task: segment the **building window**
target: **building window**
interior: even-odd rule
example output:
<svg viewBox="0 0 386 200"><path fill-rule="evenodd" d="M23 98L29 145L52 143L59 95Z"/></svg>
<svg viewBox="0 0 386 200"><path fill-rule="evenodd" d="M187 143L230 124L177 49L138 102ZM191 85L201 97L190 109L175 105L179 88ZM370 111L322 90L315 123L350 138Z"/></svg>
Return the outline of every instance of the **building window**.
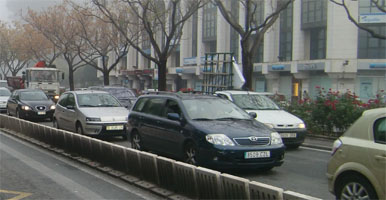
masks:
<svg viewBox="0 0 386 200"><path fill-rule="evenodd" d="M197 33L198 29L198 14L199 13L195 12L192 17L192 57L196 57L197 55L197 43L198 39L197 41L198 35Z"/></svg>
<svg viewBox="0 0 386 200"><path fill-rule="evenodd" d="M358 58L363 59L385 59L386 57L386 40L383 40L372 37L368 32L361 30L359 30L358 45ZM386 27L384 24L380 25L375 24L367 25L366 26L383 35L385 35L386 33Z"/></svg>
<svg viewBox="0 0 386 200"><path fill-rule="evenodd" d="M280 38L279 57L279 61L291 61L292 59L292 48L293 18L293 7L291 3L281 14L280 17Z"/></svg>
<svg viewBox="0 0 386 200"><path fill-rule="evenodd" d="M358 58L363 59L386 59L386 40L383 40L372 37L369 33L363 30L359 29L358 46ZM373 3L369 0L360 0L359 3L359 14L379 13L383 12ZM385 23L360 23L364 26L371 29L377 33L382 35L386 35L386 28ZM379 0L377 5L386 10L386 0Z"/></svg>
<svg viewBox="0 0 386 200"><path fill-rule="evenodd" d="M311 35L310 40L310 58L311 60L318 59L324 59L326 56L326 30L325 28L322 28L318 29L312 29L310 32Z"/></svg>
<svg viewBox="0 0 386 200"><path fill-rule="evenodd" d="M319 27L325 27L327 23L327 4L328 0L302 0L302 10L301 23L302 29L316 28Z"/></svg>
<svg viewBox="0 0 386 200"><path fill-rule="evenodd" d="M205 5L203 11L203 37L202 35L203 41L209 41L216 40L216 33L217 13L217 7L213 4L211 3L209 3Z"/></svg>

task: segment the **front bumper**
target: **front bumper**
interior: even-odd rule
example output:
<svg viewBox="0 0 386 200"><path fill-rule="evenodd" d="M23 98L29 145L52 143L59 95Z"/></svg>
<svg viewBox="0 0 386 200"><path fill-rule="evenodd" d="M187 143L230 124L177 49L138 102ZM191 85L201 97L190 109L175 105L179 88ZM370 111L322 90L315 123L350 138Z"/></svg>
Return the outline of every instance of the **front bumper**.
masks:
<svg viewBox="0 0 386 200"><path fill-rule="evenodd" d="M249 169L268 168L273 167L280 166L284 163L285 146L283 145L263 146L259 147L253 146L237 146L217 147L213 144L212 148L205 147L199 148L199 162L201 165L219 169ZM270 151L270 157L264 158L251 158L247 159L244 157L246 152L250 152L251 151Z"/></svg>
<svg viewBox="0 0 386 200"><path fill-rule="evenodd" d="M21 117L31 119L41 119L52 118L54 113L54 110L41 111L27 110L29 111L21 110L20 113ZM41 112L45 112L45 114L38 114Z"/></svg>
<svg viewBox="0 0 386 200"><path fill-rule="evenodd" d="M127 134L127 126L125 122L121 122L123 123L87 123L84 128L84 130L83 130L85 135L104 136L126 136ZM109 126L110 127L120 127L118 126L122 126L122 129L118 130L107 130Z"/></svg>
<svg viewBox="0 0 386 200"><path fill-rule="evenodd" d="M304 142L307 131L306 129L275 129L282 137L283 143L286 145L300 145ZM294 135L294 134L296 134L295 138Z"/></svg>

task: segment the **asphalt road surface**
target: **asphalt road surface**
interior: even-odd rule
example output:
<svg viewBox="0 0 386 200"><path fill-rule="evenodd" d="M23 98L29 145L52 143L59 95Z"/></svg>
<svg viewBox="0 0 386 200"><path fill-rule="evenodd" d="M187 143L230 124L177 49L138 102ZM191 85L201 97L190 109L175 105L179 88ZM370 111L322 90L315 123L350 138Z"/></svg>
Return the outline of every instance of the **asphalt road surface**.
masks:
<svg viewBox="0 0 386 200"><path fill-rule="evenodd" d="M116 179L81 164L57 155L30 144L19 140L0 131L0 199L11 199L15 200L24 199L70 199L72 200L79 199L159 199L160 197Z"/></svg>
<svg viewBox="0 0 386 200"><path fill-rule="evenodd" d="M256 170L240 171L237 170L225 172L254 181L260 182L281 188L323 199L335 199L335 196L328 191L328 186L326 174L328 160L331 158L330 151L322 150L304 147L297 149L287 150L285 156L285 160L283 165L275 168L268 172L260 172ZM115 137L113 138L106 138L107 141L130 148L130 141L123 141L121 137ZM52 122L38 122L41 124L52 126Z"/></svg>

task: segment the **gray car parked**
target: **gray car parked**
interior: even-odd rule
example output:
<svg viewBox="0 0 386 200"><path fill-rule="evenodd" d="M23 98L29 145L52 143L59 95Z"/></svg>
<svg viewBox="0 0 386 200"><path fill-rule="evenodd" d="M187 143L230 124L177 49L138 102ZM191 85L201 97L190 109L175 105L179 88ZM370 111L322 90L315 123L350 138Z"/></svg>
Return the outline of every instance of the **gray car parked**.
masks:
<svg viewBox="0 0 386 200"><path fill-rule="evenodd" d="M62 94L57 104L54 115L53 124L54 127L71 131L86 135L95 136L122 136L125 141L127 138L127 123L129 111L113 96L107 92L101 91L87 91L70 91Z"/></svg>

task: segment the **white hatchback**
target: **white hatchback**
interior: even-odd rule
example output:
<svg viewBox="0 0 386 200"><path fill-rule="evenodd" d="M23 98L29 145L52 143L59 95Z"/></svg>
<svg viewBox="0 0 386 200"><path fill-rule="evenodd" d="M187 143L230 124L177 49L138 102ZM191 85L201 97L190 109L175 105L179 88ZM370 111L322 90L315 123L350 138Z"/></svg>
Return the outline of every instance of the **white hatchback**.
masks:
<svg viewBox="0 0 386 200"><path fill-rule="evenodd" d="M289 147L294 147L296 148L301 145L304 141L307 130L306 131L305 123L299 118L283 110L277 105L269 98L263 93L244 91L238 91L229 90L225 91L220 91L214 92L217 96L228 99L249 113L253 112L257 114L256 120L265 124L279 133L281 136L285 145Z"/></svg>
<svg viewBox="0 0 386 200"><path fill-rule="evenodd" d="M128 137L127 132L127 126L129 111L113 96L107 92L101 91L93 91L86 90L82 91L70 91L62 94L57 104L54 115L53 123L54 127L92 136L122 136L125 141Z"/></svg>

